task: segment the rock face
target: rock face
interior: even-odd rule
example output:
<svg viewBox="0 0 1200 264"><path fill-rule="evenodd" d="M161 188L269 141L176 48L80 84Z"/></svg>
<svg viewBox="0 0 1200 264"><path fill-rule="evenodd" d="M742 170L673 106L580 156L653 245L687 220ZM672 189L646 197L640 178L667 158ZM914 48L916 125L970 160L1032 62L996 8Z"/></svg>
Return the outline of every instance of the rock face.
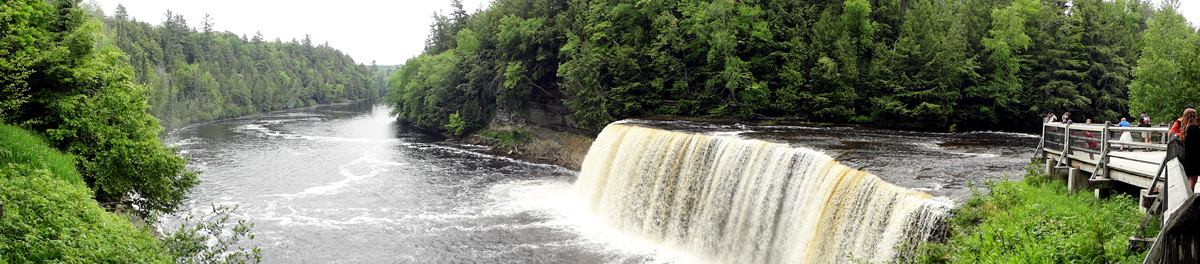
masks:
<svg viewBox="0 0 1200 264"><path fill-rule="evenodd" d="M462 142L467 144L488 146L492 148L494 154L503 155L525 160L560 165L577 170L581 168L584 159L594 139L589 137L572 133L556 131L539 127L502 127L491 129L503 131L518 130L530 136L527 141L505 144L500 140L477 135L466 139Z"/></svg>
<svg viewBox="0 0 1200 264"><path fill-rule="evenodd" d="M560 99L543 98L540 100L529 102L529 107L523 111L501 107L497 109L496 114L492 122L491 127L539 127L564 132L581 132L576 126L575 122L568 117L571 113L570 109L562 103Z"/></svg>
<svg viewBox="0 0 1200 264"><path fill-rule="evenodd" d="M562 103L563 95L556 90L544 93L527 103L527 108L522 110L510 109L499 107L488 129L502 131L520 130L530 134L530 139L526 142L517 143L512 149L504 150L505 154L526 159L552 163L576 169L580 168L584 157L594 139L590 136L586 136L587 132L577 127L575 122L568 117L573 111ZM488 140L474 140L474 143L482 143L482 145L490 145Z"/></svg>

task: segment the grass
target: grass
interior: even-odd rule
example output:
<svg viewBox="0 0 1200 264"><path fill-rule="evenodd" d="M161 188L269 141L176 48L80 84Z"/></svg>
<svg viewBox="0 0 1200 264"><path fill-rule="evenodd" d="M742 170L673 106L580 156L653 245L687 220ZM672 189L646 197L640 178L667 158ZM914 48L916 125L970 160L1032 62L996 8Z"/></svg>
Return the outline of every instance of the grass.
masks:
<svg viewBox="0 0 1200 264"><path fill-rule="evenodd" d="M1136 198L1121 194L1105 199L1095 199L1090 192L1071 194L1061 182L1050 182L1047 175L1039 172L1039 162L1030 165L1023 180L1017 181L1002 180L986 183L991 191L985 195L978 191L959 209L951 220L951 237L944 243L928 243L920 247L921 253L915 258L904 262L927 263L1140 263L1146 252L1128 250L1128 238L1136 232L1144 215L1137 207ZM1146 232L1152 236L1157 233L1159 227L1151 226Z"/></svg>
<svg viewBox="0 0 1200 264"><path fill-rule="evenodd" d="M531 139L530 133L526 132L523 127L522 127L511 130L486 130L478 132L477 135L484 137L498 140L500 142L495 147L501 150L510 150L523 143L528 143Z"/></svg>
<svg viewBox="0 0 1200 264"><path fill-rule="evenodd" d="M81 176L76 172L74 157L60 152L50 147L44 138L16 127L5 125L0 125L0 165L11 164L21 164L38 168L47 169L57 178L79 186L85 186Z"/></svg>

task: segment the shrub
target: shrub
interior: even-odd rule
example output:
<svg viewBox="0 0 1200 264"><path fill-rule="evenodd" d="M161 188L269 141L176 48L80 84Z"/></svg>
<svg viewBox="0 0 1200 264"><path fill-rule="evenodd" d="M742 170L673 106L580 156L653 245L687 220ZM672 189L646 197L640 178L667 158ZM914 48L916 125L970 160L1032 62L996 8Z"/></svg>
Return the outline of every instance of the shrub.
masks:
<svg viewBox="0 0 1200 264"><path fill-rule="evenodd" d="M988 183L990 193L975 192L975 197L964 203L951 220L953 236L944 244L926 244L921 247L924 254L912 261L922 263L1119 263L1139 262L1146 253L1127 250L1127 237L1135 233L1144 214L1139 212L1135 199L1127 195L1115 195L1107 199L1094 199L1090 193L1069 194L1064 184L1048 183L1045 175L1038 173L1036 162L1022 181L1003 180Z"/></svg>
<svg viewBox="0 0 1200 264"><path fill-rule="evenodd" d="M0 222L0 262L21 263L31 262L112 263L170 262L170 258L160 244L145 230L137 228L127 219L105 211L92 199L91 190L86 187L75 170L75 164L72 157L58 152L47 146L45 141L26 131L5 125L0 125L0 201L4 202L4 212Z"/></svg>

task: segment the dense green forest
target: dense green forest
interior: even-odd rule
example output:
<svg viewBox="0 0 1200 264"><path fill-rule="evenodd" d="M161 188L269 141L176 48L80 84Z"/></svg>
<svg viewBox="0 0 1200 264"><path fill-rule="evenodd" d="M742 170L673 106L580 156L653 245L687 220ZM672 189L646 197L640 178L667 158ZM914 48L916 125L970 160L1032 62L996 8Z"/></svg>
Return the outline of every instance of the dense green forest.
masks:
<svg viewBox="0 0 1200 264"><path fill-rule="evenodd" d="M3 219L0 223L0 263L109 263L224 262L233 263L258 262L260 250L229 246L248 236L252 224L238 222L232 234L216 232L230 227L224 220L187 222L164 237L154 237L149 229L160 215L176 212L189 191L198 183L196 172L185 169L186 160L175 149L164 146L158 136L163 129L151 114L147 96L152 91L149 86L138 85L127 55L115 46L102 44L105 40L97 6L81 4L79 0L16 0L0 2L0 197ZM228 215L233 209L214 207L214 216Z"/></svg>
<svg viewBox="0 0 1200 264"><path fill-rule="evenodd" d="M88 186L94 190L96 200L105 205L130 205L144 217L174 211L189 189L197 183L194 172L184 170L186 160L161 144L157 134L163 129L149 112L146 87L133 84L133 70L121 60L125 55L114 47L97 47L101 24L79 7L78 1L60 0L49 4L41 0L5 2L1 26L0 59L0 117L3 123L21 126L45 134L51 146L75 156L79 173Z"/></svg>
<svg viewBox="0 0 1200 264"><path fill-rule="evenodd" d="M610 0L497 0L487 9L470 15L458 4L451 14L436 14L424 55L411 59L391 78L388 99L398 116L417 125L462 134L480 130L498 109L520 109L533 100L562 100L574 113L570 117L582 128L595 130L614 120L647 115L773 117L797 117L815 121L947 129L1033 129L1047 111L1070 111L1077 120L1115 121L1138 111L1150 111L1154 117L1176 116L1184 103L1200 103L1196 81L1196 31L1169 4L1160 8L1140 0L808 0L676 0L654 1Z"/></svg>
<svg viewBox="0 0 1200 264"><path fill-rule="evenodd" d="M387 92L390 83L388 81L391 76L398 70L401 65L377 65L373 60L370 68L372 72L371 76L373 88L378 93L378 97L382 98Z"/></svg>
<svg viewBox="0 0 1200 264"><path fill-rule="evenodd" d="M132 84L132 69L122 61L123 54L115 48L97 47L101 24L82 9L77 1L16 0L0 3L0 122L35 131L36 135L6 126L0 132L4 136L0 154L0 201L4 201L4 221L0 221L1 262L149 262L169 260L163 248L145 231L133 227L126 218L104 212L100 207L133 211L135 215L151 221L157 214L174 212L190 188L196 184L195 172L185 171L186 160L161 144L157 135L162 129L148 111L145 87Z"/></svg>
<svg viewBox="0 0 1200 264"><path fill-rule="evenodd" d="M378 88L372 82L373 70L364 65L355 63L351 57L325 44L315 45L307 35L304 40L284 42L279 39L265 41L259 33L249 38L229 32L213 32L214 19L205 16L200 28L190 28L183 16L167 11L161 24L156 26L129 17L124 7L119 5L113 15L104 19L105 38L101 45L114 45L126 53L129 64L133 65L135 82L149 86L149 96L152 114L168 127L178 127L191 122L239 116L288 108L365 99L379 98Z"/></svg>

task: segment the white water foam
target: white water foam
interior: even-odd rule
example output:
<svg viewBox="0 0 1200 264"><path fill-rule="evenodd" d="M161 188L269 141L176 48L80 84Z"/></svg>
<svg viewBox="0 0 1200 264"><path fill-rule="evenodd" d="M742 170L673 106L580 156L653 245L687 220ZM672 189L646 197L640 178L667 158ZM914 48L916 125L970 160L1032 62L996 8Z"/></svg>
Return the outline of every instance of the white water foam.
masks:
<svg viewBox="0 0 1200 264"><path fill-rule="evenodd" d="M594 249L614 255L611 262L622 263L631 259L643 260L647 256L650 263L712 263L701 256L650 239L613 228L612 224L587 212L584 207L580 207L581 202L574 193L574 186L569 182L549 180L528 180L498 184L489 189L489 198L496 202L486 207L485 215L510 215L520 213L525 213L547 217L548 221L538 222L533 225L569 231L579 235L580 239L560 243L567 245L576 245Z"/></svg>
<svg viewBox="0 0 1200 264"><path fill-rule="evenodd" d="M936 151L946 153L964 156L986 158L992 158L999 157L999 154L989 153L976 153L966 152L952 151L940 145L945 142L939 141L933 141L935 142L930 142L910 143L915 145Z"/></svg>
<svg viewBox="0 0 1200 264"><path fill-rule="evenodd" d="M403 163L379 160L375 154L369 153L359 158L352 161L350 163L339 166L339 173L346 179L324 185L307 188L300 193L292 194L283 194L279 196L291 199L311 195L330 194L355 182L374 177L382 173L387 171L392 167L406 165ZM354 174L351 170L356 165L366 165L370 170L368 173L361 175Z"/></svg>

